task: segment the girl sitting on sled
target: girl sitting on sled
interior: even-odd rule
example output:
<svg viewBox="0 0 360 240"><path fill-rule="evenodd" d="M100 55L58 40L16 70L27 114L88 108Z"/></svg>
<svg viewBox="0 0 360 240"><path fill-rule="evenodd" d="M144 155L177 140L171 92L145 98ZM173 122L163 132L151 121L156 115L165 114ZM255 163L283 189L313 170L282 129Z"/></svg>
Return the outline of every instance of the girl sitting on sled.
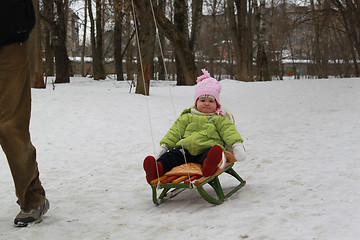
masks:
<svg viewBox="0 0 360 240"><path fill-rule="evenodd" d="M187 162L197 163L202 165L202 174L206 177L213 174L221 160L225 146L231 146L236 160L240 161L246 159L246 154L243 145L243 140L232 121L226 116L226 112L221 108L220 99L221 84L216 79L212 78L206 70L202 69L203 75L197 78L197 83L195 91L195 105L184 110L160 142L160 148L155 157L151 156L147 156L144 160L143 167L146 173L146 179L149 184L153 180L161 176L175 167L184 164L186 159Z"/></svg>

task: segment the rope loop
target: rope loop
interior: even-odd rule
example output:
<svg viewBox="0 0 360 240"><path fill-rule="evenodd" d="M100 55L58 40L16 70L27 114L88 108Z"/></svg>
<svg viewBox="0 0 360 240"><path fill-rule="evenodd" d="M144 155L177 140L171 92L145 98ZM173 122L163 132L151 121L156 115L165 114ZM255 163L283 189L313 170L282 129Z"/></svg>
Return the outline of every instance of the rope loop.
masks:
<svg viewBox="0 0 360 240"><path fill-rule="evenodd" d="M154 154L155 154L155 145L154 140L151 120L148 99L148 94L145 82L145 78L141 50L139 38L138 29L134 4L134 0L132 0L132 9L134 21L135 30L136 34L136 40L138 48L138 51L141 69L143 83L146 97L146 102L149 121L151 134L152 138L152 142ZM153 19L156 31L156 35L159 45L160 51L163 61L164 68L165 74L165 80L168 80L168 74L166 65L162 46L160 38L156 19L154 11L154 8L151 0L149 0L151 8L152 14ZM185 150L181 141L181 151L184 157L184 161L186 165L186 169L188 174L188 178L190 179L190 175L186 158ZM177 116L174 103L173 98L170 87L169 85L170 97L171 99L174 112L175 118L177 118ZM177 123L177 126L180 140L182 139L181 132L180 133L179 123ZM159 173L158 165L156 164L155 163L158 179L160 178ZM160 188L160 181L158 181L157 188ZM191 181L189 186L194 187L192 182Z"/></svg>

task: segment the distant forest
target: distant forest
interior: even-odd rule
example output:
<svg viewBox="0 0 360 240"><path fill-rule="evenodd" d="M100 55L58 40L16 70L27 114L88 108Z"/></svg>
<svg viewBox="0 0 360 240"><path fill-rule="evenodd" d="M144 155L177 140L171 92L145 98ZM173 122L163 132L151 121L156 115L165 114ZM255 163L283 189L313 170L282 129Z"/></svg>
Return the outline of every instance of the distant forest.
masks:
<svg viewBox="0 0 360 240"><path fill-rule="evenodd" d="M32 71L32 87L44 87L44 76L56 76L55 83L67 83L74 74L85 76L91 75L95 80L103 80L111 73L119 81L131 81L135 83L137 93L146 94L149 87L150 79L175 80L178 85L193 85L202 67L206 69L217 78L230 78L242 81L269 81L289 76L296 78L325 78L329 76L342 77L360 76L359 69L360 43L360 0L306 0L300 1L276 0L103 0L33 0L38 21L30 38Z"/></svg>

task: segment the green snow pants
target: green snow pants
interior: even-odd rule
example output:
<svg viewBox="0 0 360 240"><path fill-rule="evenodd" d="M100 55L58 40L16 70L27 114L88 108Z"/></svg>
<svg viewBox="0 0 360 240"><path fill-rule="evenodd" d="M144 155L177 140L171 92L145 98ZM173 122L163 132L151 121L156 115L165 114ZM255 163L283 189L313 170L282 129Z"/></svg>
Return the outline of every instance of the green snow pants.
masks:
<svg viewBox="0 0 360 240"><path fill-rule="evenodd" d="M36 158L36 150L31 142L29 128L31 109L31 98L30 79L29 64L27 44L26 43L17 43L4 46L0 46L0 144L7 158L10 169L14 180L16 195L21 209L26 210L34 209L43 203L45 199L45 192L39 179L39 173Z"/></svg>

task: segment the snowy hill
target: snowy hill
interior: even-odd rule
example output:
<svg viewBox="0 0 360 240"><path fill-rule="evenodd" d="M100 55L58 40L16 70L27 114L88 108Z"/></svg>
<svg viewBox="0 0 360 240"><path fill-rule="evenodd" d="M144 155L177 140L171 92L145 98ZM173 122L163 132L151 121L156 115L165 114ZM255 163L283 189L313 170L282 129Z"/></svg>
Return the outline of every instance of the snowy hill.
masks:
<svg viewBox="0 0 360 240"><path fill-rule="evenodd" d="M221 96L221 104L233 113L236 119L236 125L243 138L249 157L246 161L237 163L234 168L247 182L246 186L221 205L214 206L204 201L195 190L187 190L158 207L152 203L150 186L146 183L142 163L144 157L153 153L160 140L183 109L194 104L194 87L179 87L169 82L153 82L150 91L150 97L129 93L128 83L109 80L99 82L84 78L72 78L70 84L57 85L54 91L49 84L47 89L33 89L31 132L33 143L37 148L40 177L46 190L51 206L42 223L23 229L13 228L12 221L18 211L11 175L4 154L0 152L0 186L1 190L0 239L116 239L225 239L288 240L355 240L359 238L360 206L360 173L360 79L340 79L294 80L247 83L230 80L221 81L223 88ZM220 177L224 190L232 187L233 179Z"/></svg>

